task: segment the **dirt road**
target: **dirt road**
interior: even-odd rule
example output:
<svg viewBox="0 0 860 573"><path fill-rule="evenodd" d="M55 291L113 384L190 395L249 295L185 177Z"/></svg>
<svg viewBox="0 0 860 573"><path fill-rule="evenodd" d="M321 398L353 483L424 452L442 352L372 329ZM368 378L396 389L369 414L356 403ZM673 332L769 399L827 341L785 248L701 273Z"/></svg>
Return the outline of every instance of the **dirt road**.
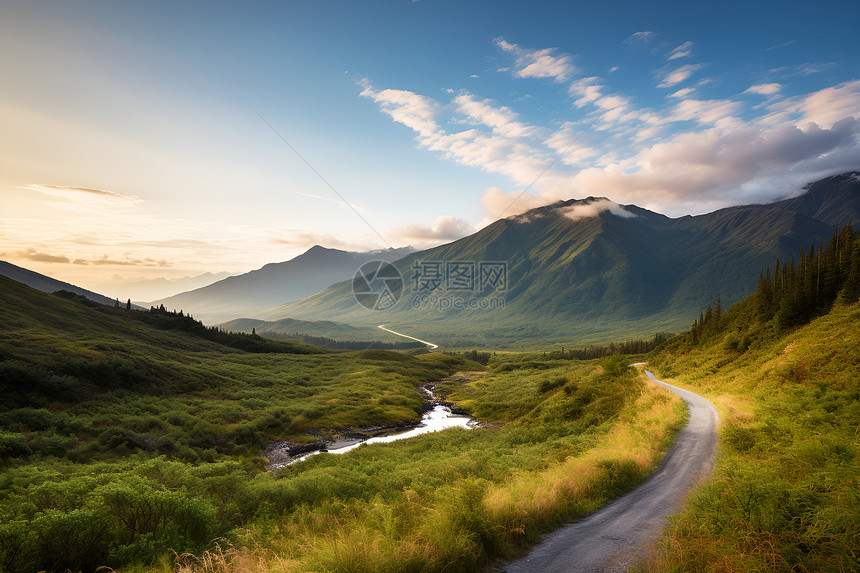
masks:
<svg viewBox="0 0 860 573"><path fill-rule="evenodd" d="M656 540L667 523L667 516L679 511L683 498L692 487L712 473L717 443L716 427L718 420L717 412L709 401L693 393L657 380L652 373L646 370L646 374L654 381L679 395L689 406L689 423L680 431L658 470L639 487L583 520L566 526L550 534L526 557L505 567L506 573L579 573L624 571L638 558L643 557Z"/></svg>

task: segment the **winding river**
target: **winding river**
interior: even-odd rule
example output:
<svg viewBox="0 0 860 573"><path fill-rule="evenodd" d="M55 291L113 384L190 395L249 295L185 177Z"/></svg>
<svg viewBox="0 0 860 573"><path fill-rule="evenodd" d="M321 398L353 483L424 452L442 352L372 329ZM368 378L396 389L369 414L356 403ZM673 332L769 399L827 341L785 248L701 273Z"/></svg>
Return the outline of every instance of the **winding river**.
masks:
<svg viewBox="0 0 860 573"><path fill-rule="evenodd" d="M470 429L477 427L478 423L469 416L452 413L450 408L436 401L432 391L425 387L419 389L425 393L432 402L433 407L425 412L417 426L407 429L365 439L347 439L329 443L325 447L297 456L280 456L277 461L273 459L268 465L270 470L276 470L291 464L304 460L313 455L324 452L335 454L343 454L361 446L383 443L388 443L455 427ZM270 457L271 455L275 452L269 451Z"/></svg>

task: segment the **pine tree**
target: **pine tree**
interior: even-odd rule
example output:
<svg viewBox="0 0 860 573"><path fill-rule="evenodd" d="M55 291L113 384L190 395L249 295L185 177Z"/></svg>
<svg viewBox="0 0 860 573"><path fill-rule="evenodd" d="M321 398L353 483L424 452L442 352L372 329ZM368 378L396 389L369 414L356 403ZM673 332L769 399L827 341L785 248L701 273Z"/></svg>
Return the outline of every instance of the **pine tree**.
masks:
<svg viewBox="0 0 860 573"><path fill-rule="evenodd" d="M839 295L839 301L849 304L860 301L860 233L856 233L856 238L852 241L850 250L846 259L848 262L845 282Z"/></svg>

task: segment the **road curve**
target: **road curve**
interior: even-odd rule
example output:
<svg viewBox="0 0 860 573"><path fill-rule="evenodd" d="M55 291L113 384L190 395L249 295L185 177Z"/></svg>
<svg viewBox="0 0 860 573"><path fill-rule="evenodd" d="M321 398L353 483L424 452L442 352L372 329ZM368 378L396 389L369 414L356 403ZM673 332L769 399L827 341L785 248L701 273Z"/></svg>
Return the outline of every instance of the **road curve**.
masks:
<svg viewBox="0 0 860 573"><path fill-rule="evenodd" d="M437 349L438 345L407 335L397 332L387 328L383 325L378 325L378 329L379 328L390 333L425 344L432 350Z"/></svg>
<svg viewBox="0 0 860 573"><path fill-rule="evenodd" d="M688 404L689 422L678 434L657 471L639 487L583 520L566 526L546 536L530 554L516 562L506 565L503 571L510 573L567 573L616 572L625 571L635 560L645 556L667 523L667 516L678 512L686 493L701 480L710 476L713 471L717 442L716 430L718 415L712 404L701 396L658 380L646 369L646 374L655 382L678 394Z"/></svg>

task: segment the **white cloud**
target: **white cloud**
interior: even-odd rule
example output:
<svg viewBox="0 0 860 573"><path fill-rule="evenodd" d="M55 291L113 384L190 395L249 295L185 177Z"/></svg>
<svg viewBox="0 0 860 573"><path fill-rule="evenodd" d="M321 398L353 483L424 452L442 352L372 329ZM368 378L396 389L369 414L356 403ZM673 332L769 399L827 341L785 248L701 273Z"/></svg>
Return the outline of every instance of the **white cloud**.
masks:
<svg viewBox="0 0 860 573"><path fill-rule="evenodd" d="M569 54L554 55L556 48L536 49L527 49L506 41L501 36L493 40L501 49L516 56L516 60L514 68L514 75L523 78L551 78L558 82L565 82L577 71Z"/></svg>
<svg viewBox="0 0 860 573"><path fill-rule="evenodd" d="M674 107L671 114L671 118L675 121L695 121L702 125L723 123L730 122L734 124L737 120L732 116L740 111L742 107L742 103L729 100L702 100L688 99L680 102Z"/></svg>
<svg viewBox="0 0 860 573"><path fill-rule="evenodd" d="M822 72L837 65L833 62L827 62L811 63L807 62L802 64L789 66L782 66L770 69L768 73L785 77L807 76Z"/></svg>
<svg viewBox="0 0 860 573"><path fill-rule="evenodd" d="M667 55L666 59L671 60L692 56L692 52L693 42L688 41L675 48Z"/></svg>
<svg viewBox="0 0 860 573"><path fill-rule="evenodd" d="M511 111L508 107L500 106L493 106L490 100L479 100L466 91L453 98L453 102L457 107L457 111L478 122L492 128L494 132L509 137L523 137L534 131L533 127L517 121L517 114Z"/></svg>
<svg viewBox="0 0 860 573"><path fill-rule="evenodd" d="M592 76L576 80L571 83L568 88L568 92L573 96L580 96L574 103L578 107L582 107L597 100L601 95L601 91L603 86L599 84L599 77Z"/></svg>
<svg viewBox="0 0 860 573"><path fill-rule="evenodd" d="M405 243L421 249L452 241L474 233L476 229L472 224L465 220L454 216L440 216L431 224L413 223L403 227L392 228L387 234L400 243Z"/></svg>
<svg viewBox="0 0 860 573"><path fill-rule="evenodd" d="M779 92L782 88L781 84L777 83L769 83L765 84L760 84L754 85L749 88L742 93L745 93L763 95L773 95Z"/></svg>
<svg viewBox="0 0 860 573"><path fill-rule="evenodd" d="M598 195L674 214L700 212L732 204L770 200L819 177L860 168L860 121L860 80L828 88L804 96L776 99L767 104L766 114L747 120L748 105L744 99L703 99L687 97L695 92L690 87L673 92L673 102L662 109L639 108L633 98L608 92L596 76L571 81L569 91L577 108L592 106L583 117L549 127L525 123L513 109L461 90L447 105L410 92L394 92L396 97L383 97L389 90L372 91L382 110L413 129L421 145L447 159L506 177L521 190L506 192L497 186L486 190L481 201L491 221L559 200ZM471 128L453 132L450 126L468 122ZM410 113L392 114L407 106L415 107ZM772 87L757 87L764 92Z"/></svg>
<svg viewBox="0 0 860 573"><path fill-rule="evenodd" d="M439 130L439 126L436 121L439 106L435 101L428 97L404 90L386 89L377 91L366 81L362 83L364 89L360 95L371 99L380 105L381 110L391 116L393 120L415 130L422 138L431 138L436 135Z"/></svg>
<svg viewBox="0 0 860 573"><path fill-rule="evenodd" d="M641 31L632 34L624 40L624 44L644 44L648 43L652 41L656 38L656 33L652 31Z"/></svg>
<svg viewBox="0 0 860 573"><path fill-rule="evenodd" d="M774 200L774 188L768 188L767 181L790 171L795 186L807 182L810 173L814 173L821 158L834 153L845 160L843 165L831 167L837 170L850 170L850 154L854 154L853 165L860 163L860 145L857 140L860 129L860 122L849 117L828 130L813 127L803 130L791 125L774 128L759 128L752 126L730 129L711 128L701 132L680 134L668 141L654 145L642 151L636 158L637 170L629 173L616 164L600 169L594 168L581 171L570 180L573 186L631 202L644 202L646 207L656 200L666 206L675 203L674 208L686 209L694 205L722 206L750 200Z"/></svg>
<svg viewBox="0 0 860 573"><path fill-rule="evenodd" d="M541 194L525 193L521 190L507 192L497 187L491 187L485 191L480 201L489 216L485 223L491 222L500 218L514 215L558 201L568 199L567 193L560 190L548 191Z"/></svg>
<svg viewBox="0 0 860 573"><path fill-rule="evenodd" d="M606 198L601 198L586 201L558 209L563 216L575 221L598 217L601 212L609 212L614 215L624 218L635 218L635 214L625 209L620 205Z"/></svg>
<svg viewBox="0 0 860 573"><path fill-rule="evenodd" d="M684 81L691 76L694 72L703 67L701 64L687 64L669 71L664 75L662 80L658 86L662 88L671 87Z"/></svg>
<svg viewBox="0 0 860 573"><path fill-rule="evenodd" d="M18 187L26 190L35 191L64 200L64 202L52 202L52 206L66 207L71 209L93 207L111 208L131 206L143 202L140 197L128 194L105 190L82 187L34 184Z"/></svg>
<svg viewBox="0 0 860 573"><path fill-rule="evenodd" d="M681 99L685 98L691 95L696 92L695 88L691 88L687 87L688 88L683 88L679 90L668 95L667 97Z"/></svg>
<svg viewBox="0 0 860 573"><path fill-rule="evenodd" d="M802 115L801 121L814 123L821 126L832 126L847 116L860 119L860 81L855 81L820 90L802 99L796 108Z"/></svg>

